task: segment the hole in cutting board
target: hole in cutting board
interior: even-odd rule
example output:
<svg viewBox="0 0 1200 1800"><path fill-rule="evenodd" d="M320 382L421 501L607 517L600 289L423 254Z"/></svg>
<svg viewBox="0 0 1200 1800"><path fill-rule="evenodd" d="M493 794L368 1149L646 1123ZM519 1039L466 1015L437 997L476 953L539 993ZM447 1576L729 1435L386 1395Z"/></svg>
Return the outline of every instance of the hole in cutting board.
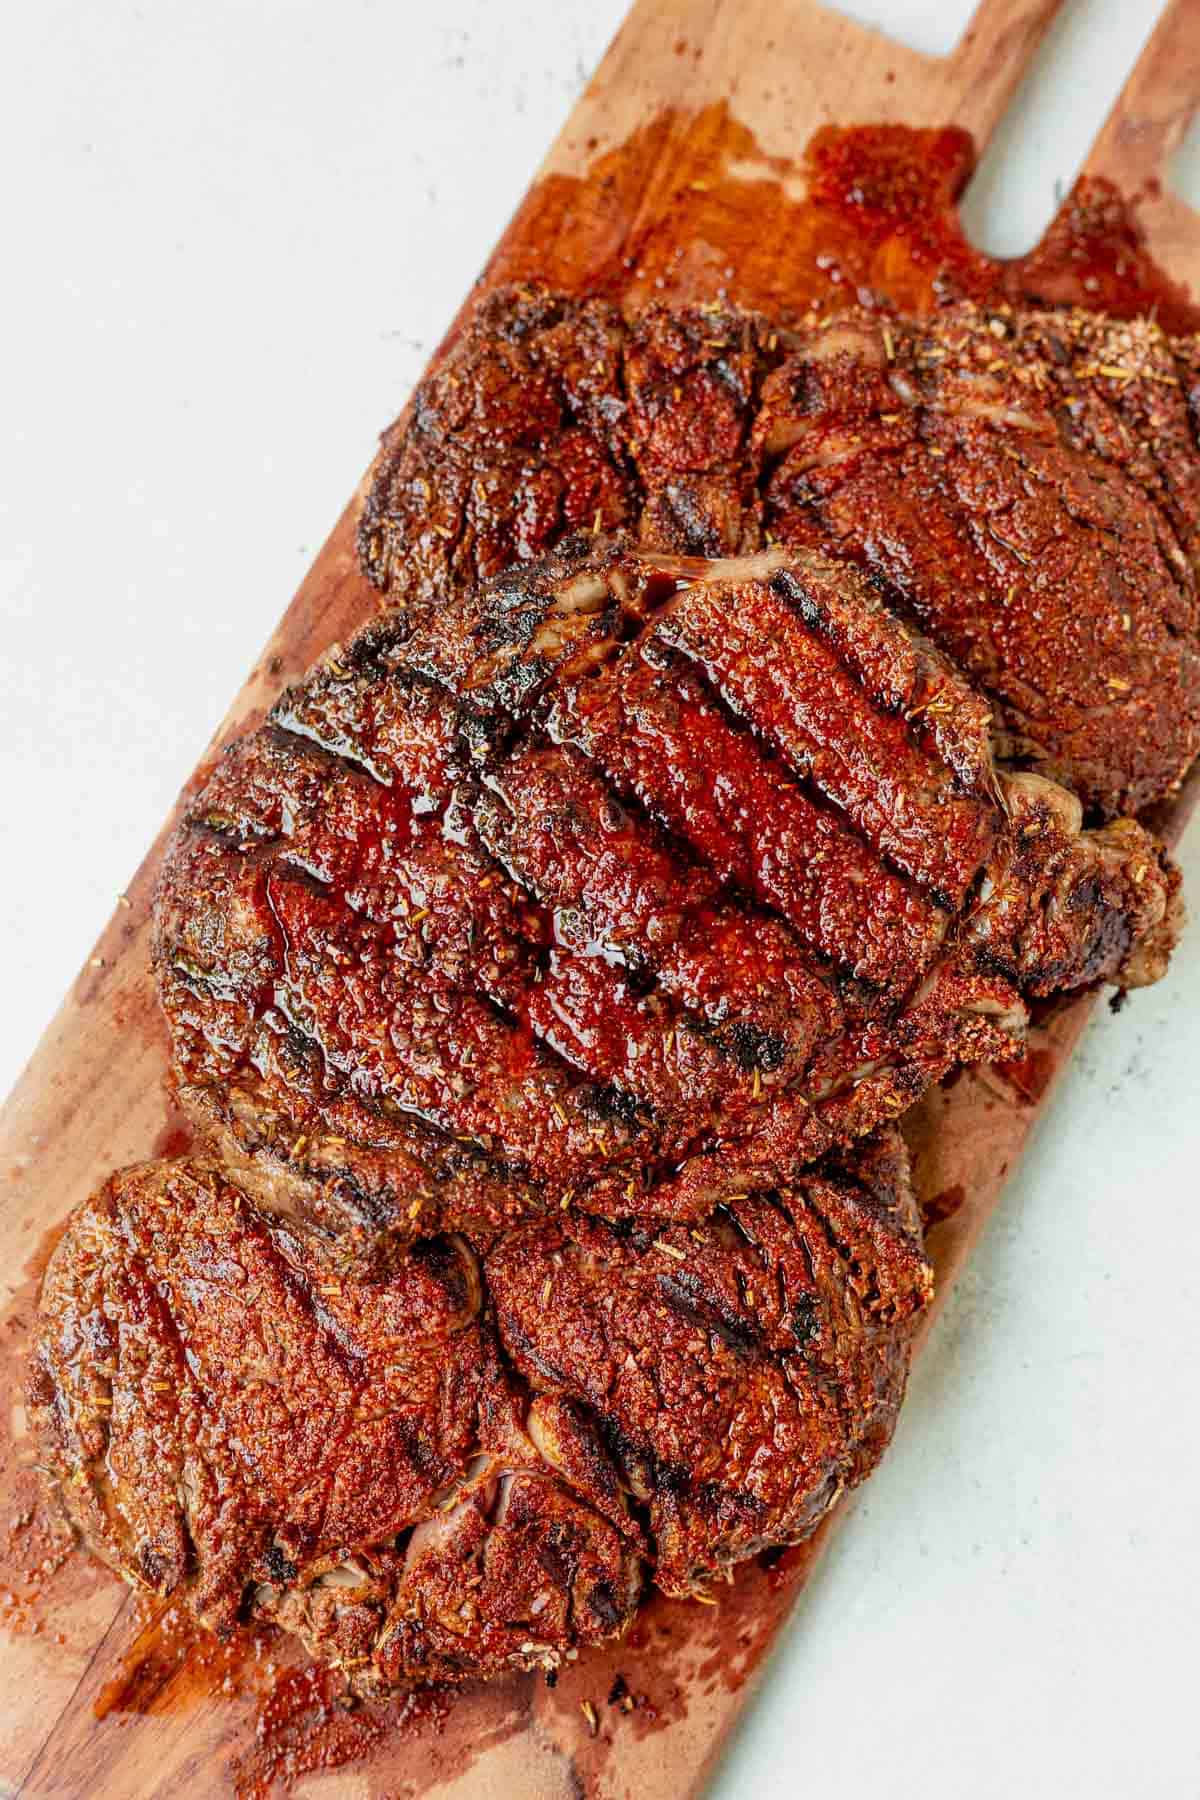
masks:
<svg viewBox="0 0 1200 1800"><path fill-rule="evenodd" d="M967 190L961 206L962 223L972 243L992 255L1009 257L1025 253L1038 241L1073 182L1165 6L1165 0L1148 0L1133 6L1126 0L1069 0L1047 34L1037 58L1018 89Z"/></svg>
<svg viewBox="0 0 1200 1800"><path fill-rule="evenodd" d="M932 56L945 56L955 48L976 8L976 0L823 0L828 9L879 31L888 38L913 50Z"/></svg>
<svg viewBox="0 0 1200 1800"><path fill-rule="evenodd" d="M1200 111L1193 116L1181 143L1168 163L1167 184L1172 192L1200 212Z"/></svg>

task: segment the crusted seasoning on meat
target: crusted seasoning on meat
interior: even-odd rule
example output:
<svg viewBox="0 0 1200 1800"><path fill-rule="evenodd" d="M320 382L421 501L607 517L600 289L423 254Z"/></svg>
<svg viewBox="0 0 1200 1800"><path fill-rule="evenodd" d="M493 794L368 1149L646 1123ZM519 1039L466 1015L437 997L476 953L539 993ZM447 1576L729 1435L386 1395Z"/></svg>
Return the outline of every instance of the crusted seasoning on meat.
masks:
<svg viewBox="0 0 1200 1800"><path fill-rule="evenodd" d="M754 550L761 544L760 512L749 442L761 381L779 339L769 326L757 317L712 304L675 311L655 307L632 321L622 368L629 405L629 448L644 499L639 522L640 540L652 548L713 557Z"/></svg>
<svg viewBox="0 0 1200 1800"><path fill-rule="evenodd" d="M415 623L486 572L535 557L575 523L630 526L652 549L717 557L779 541L848 555L985 690L995 705L997 757L1065 782L1106 818L1169 793L1200 749L1200 619L1196 591L1200 505L1200 354L1193 340L1171 340L1151 321L1115 321L1087 313L951 307L919 324L867 314L826 320L820 329L794 332L717 305L649 309L628 323L591 303L510 288L487 299L442 367L420 391L411 424L391 432L377 463L361 530L365 570L385 595L409 606ZM529 405L535 451L509 448L518 429L492 364L540 342L547 318L554 343L603 334L605 348L591 366L605 406ZM613 475L603 497L553 509L515 500L490 506L483 530L460 499L470 466L481 493L515 490L511 468L570 454L581 417ZM442 414L476 422L443 427Z"/></svg>
<svg viewBox="0 0 1200 1800"><path fill-rule="evenodd" d="M359 547L369 577L397 603L412 607L417 616L455 584L472 585L520 559L536 558L568 531L585 528L611 530L636 518L624 447L625 402L621 382L623 332L617 311L601 301L578 302L521 288L484 299L452 354L415 392L408 425L389 437L360 523Z"/></svg>
<svg viewBox="0 0 1200 1800"><path fill-rule="evenodd" d="M689 1596L737 1562L769 1546L806 1538L840 1493L870 1473L890 1438L906 1380L912 1327L929 1297L932 1275L924 1259L901 1139L893 1132L857 1155L854 1173L831 1167L771 1196L737 1197L699 1226L617 1225L574 1213L502 1238L486 1260L486 1275L504 1348L536 1392L579 1403L647 1517L658 1585L671 1595Z"/></svg>
<svg viewBox="0 0 1200 1800"><path fill-rule="evenodd" d="M396 1258L372 1283L341 1282L312 1242L271 1225L222 1174L192 1163L153 1163L116 1175L74 1214L45 1274L28 1390L43 1465L87 1546L137 1587L184 1601L204 1624L223 1634L253 1615L298 1631L313 1654L344 1669L357 1692L375 1692L409 1678L448 1680L518 1667L554 1668L566 1651L613 1636L627 1625L640 1591L640 1532L598 1447L592 1457L599 1508L537 1450L535 1434L559 1429L560 1402L532 1397L503 1370L485 1308L478 1260L463 1240L427 1239Z"/></svg>
<svg viewBox="0 0 1200 1800"><path fill-rule="evenodd" d="M902 1145L895 1131L776 1197L737 1200L698 1228L646 1220L626 1228L565 1214L472 1247L462 1238L432 1238L394 1252L368 1282L340 1278L320 1241L263 1216L222 1174L197 1163L151 1163L114 1176L72 1216L44 1279L28 1387L42 1467L87 1546L135 1586L179 1601L220 1634L253 1617L298 1633L311 1655L342 1670L353 1693L373 1695L413 1680L448 1681L558 1663L627 1627L648 1568L666 1592L683 1595L762 1546L805 1538L841 1491L869 1474L889 1441L906 1379L913 1327L930 1293Z"/></svg>
<svg viewBox="0 0 1200 1800"><path fill-rule="evenodd" d="M1196 569L1200 459L1170 340L1149 322L1117 323L1079 313L993 313L959 305L919 325L862 318L842 320L801 340L766 382L754 440L763 460L767 531L789 543L818 542L857 559L996 701L999 753L1070 784L1085 802L1108 816L1158 799L1182 776L1200 748L1200 656Z"/></svg>
<svg viewBox="0 0 1200 1800"><path fill-rule="evenodd" d="M713 556L754 549L762 540L749 444L763 377L782 353L776 332L753 316L712 305L675 312L655 308L628 326L609 304L518 287L500 290L482 300L442 363L418 386L409 411L385 437L360 521L358 546L367 577L418 625L447 597L517 562L536 559L572 530L632 528L653 548Z"/></svg>
<svg viewBox="0 0 1200 1800"><path fill-rule="evenodd" d="M263 728L232 748L191 807L164 863L154 952L184 1105L259 1199L341 1235L349 1255L379 1234L501 1226L572 1202L601 1215L700 1218L729 1195L784 1185L813 1158L891 1118L958 1061L1006 1053L1023 1024L1022 998L1101 979L1151 979L1170 944L1173 879L1135 823L1082 833L1078 803L1036 775L997 776L990 759L986 708L942 657L896 622L855 570L808 551L709 563L675 559L588 536L435 612L421 632L385 617L284 696Z"/></svg>

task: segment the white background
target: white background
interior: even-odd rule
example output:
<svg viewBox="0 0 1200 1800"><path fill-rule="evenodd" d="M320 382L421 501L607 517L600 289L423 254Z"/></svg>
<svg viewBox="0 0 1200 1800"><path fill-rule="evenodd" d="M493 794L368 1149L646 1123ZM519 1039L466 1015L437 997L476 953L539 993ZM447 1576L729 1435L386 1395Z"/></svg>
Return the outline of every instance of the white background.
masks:
<svg viewBox="0 0 1200 1800"><path fill-rule="evenodd" d="M499 231L621 16L622 0L391 0L38 1L6 11L0 62L0 159L5 251L0 274L0 1091L15 1076L142 852ZM1102 1012L917 1373L895 1447L805 1598L715 1788L720 1795L922 1794L923 1800L1087 1794L1097 1800L1200 1794L1194 1678L1200 1662L1197 1583L1200 927L1165 982L1114 1019ZM971 191L971 227L989 249L1023 249L1070 178L1160 7L1079 0ZM859 0L846 8L931 51L955 40L967 0ZM1184 856L1194 896L1200 895L1200 828ZM1180 184L1200 199L1200 156Z"/></svg>

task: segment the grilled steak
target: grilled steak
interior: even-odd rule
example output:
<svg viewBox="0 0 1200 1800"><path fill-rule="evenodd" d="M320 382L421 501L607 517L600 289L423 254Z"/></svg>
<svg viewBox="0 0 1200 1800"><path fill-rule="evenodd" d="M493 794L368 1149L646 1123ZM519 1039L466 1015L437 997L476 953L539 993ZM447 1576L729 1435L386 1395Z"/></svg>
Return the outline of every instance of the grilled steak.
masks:
<svg viewBox="0 0 1200 1800"><path fill-rule="evenodd" d="M1200 614L1196 586L1200 458L1170 342L1154 325L1115 323L1080 313L998 315L959 306L921 326L849 320L799 346L768 379L753 438L763 466L767 530L789 543L812 541L856 558L997 702L998 752L1070 784L1087 804L1105 813L1142 807L1171 789L1200 750Z"/></svg>
<svg viewBox="0 0 1200 1800"><path fill-rule="evenodd" d="M193 1163L151 1163L115 1176L73 1216L44 1281L28 1398L43 1462L84 1541L135 1586L180 1599L219 1633L254 1615L299 1632L311 1653L344 1669L353 1691L374 1694L411 1678L444 1680L557 1662L629 1623L648 1558L668 1592L684 1592L761 1545L805 1537L841 1490L866 1476L887 1444L904 1386L913 1323L930 1292L899 1140L894 1134L864 1151L853 1171L831 1169L774 1198L742 1201L691 1231L648 1221L627 1230L571 1217L516 1231L474 1251L463 1239L434 1238L395 1253L370 1282L341 1280L320 1241L264 1218L222 1174ZM496 1292L501 1331L521 1374L500 1356L483 1271Z"/></svg>
<svg viewBox="0 0 1200 1800"><path fill-rule="evenodd" d="M615 310L517 289L488 298L447 362L419 388L410 421L388 434L363 515L359 539L366 574L419 623L482 573L537 556L573 525L629 526L652 548L715 558L775 542L828 549L860 561L890 603L934 637L996 704L998 756L1063 781L1106 818L1169 792L1200 749L1200 620L1196 584L1200 506L1200 351L1145 321L1122 324L1091 315L953 306L922 324L859 315L788 333L718 306L647 312L625 326ZM513 403L516 380L529 384L529 410ZM554 503L532 499L534 477Z"/></svg>
<svg viewBox="0 0 1200 1800"><path fill-rule="evenodd" d="M647 1517L658 1585L671 1595L688 1596L739 1559L807 1536L841 1491L869 1474L890 1439L907 1372L910 1329L931 1291L901 1140L895 1131L857 1154L854 1173L830 1168L774 1195L735 1198L700 1227L624 1227L575 1213L517 1230L502 1239L486 1260L487 1279L504 1348L535 1391L583 1406Z"/></svg>
<svg viewBox="0 0 1200 1800"><path fill-rule="evenodd" d="M634 518L633 492L623 448L624 401L621 386L622 326L618 313L602 301L581 302L527 289L486 298L479 306L445 378L419 388L409 427L392 435L386 469L367 500L361 536L375 582L389 591L392 605L422 610L429 600L499 573L515 560L532 560L574 529L615 529Z"/></svg>
<svg viewBox="0 0 1200 1800"><path fill-rule="evenodd" d="M222 1175L194 1164L154 1163L115 1176L74 1215L45 1275L30 1387L34 1428L69 1515L90 1547L136 1586L183 1599L202 1622L223 1634L252 1613L300 1630L315 1653L344 1665L364 1690L414 1675L435 1679L557 1661L565 1649L607 1637L626 1625L640 1589L638 1533L610 1482L607 1519L555 1473L535 1446L529 1397L504 1373L484 1308L478 1260L461 1240L423 1240L369 1283L341 1283L312 1242L272 1227Z"/></svg>
<svg viewBox="0 0 1200 1800"><path fill-rule="evenodd" d="M1021 998L1108 977L1128 984L1155 975L1170 937L1173 879L1136 823L1081 833L1078 801L1035 775L995 775L984 706L944 659L890 618L858 573L810 551L716 564L674 562L589 536L442 609L414 634L404 616L381 619L282 698L264 728L232 747L193 804L164 864L155 959L185 1106L261 1202L342 1234L348 1255L379 1234L500 1225L572 1203L606 1216L704 1217L721 1198L785 1184L813 1158L894 1116L957 1061L1009 1052L1024 1017Z"/></svg>
<svg viewBox="0 0 1200 1800"><path fill-rule="evenodd" d="M854 318L802 335L712 307L625 323L609 307L528 293L491 300L387 447L364 516L362 552L391 610L282 697L263 727L230 748L190 806L163 865L153 950L182 1101L223 1162L153 1163L116 1175L72 1217L43 1285L29 1396L44 1465L85 1541L122 1574L226 1633L250 1615L279 1622L366 1695L406 1682L555 1666L628 1626L648 1567L664 1592L685 1597L763 1547L802 1540L887 1446L930 1283L895 1115L957 1063L1017 1049L1028 995L1158 976L1177 927L1177 875L1138 824L1111 812L1168 788L1197 748L1195 450L1174 350L1149 327L956 310L923 327ZM1044 776L1060 772L1110 823L1085 832L1081 800ZM918 619L969 671L913 632Z"/></svg>

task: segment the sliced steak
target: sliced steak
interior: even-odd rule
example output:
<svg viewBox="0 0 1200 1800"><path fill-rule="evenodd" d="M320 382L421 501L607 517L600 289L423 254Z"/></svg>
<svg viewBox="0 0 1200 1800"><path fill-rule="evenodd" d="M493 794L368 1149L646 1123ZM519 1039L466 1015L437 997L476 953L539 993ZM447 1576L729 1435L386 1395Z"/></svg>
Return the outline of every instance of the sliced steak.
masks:
<svg viewBox="0 0 1200 1800"><path fill-rule="evenodd" d="M808 1161L893 1116L957 1062L1009 1052L1024 1018L1020 994L1151 977L1170 943L1173 878L1136 824L1082 833L1078 803L1048 782L992 769L985 708L943 657L904 630L854 569L808 551L709 563L628 550L620 541L584 537L440 610L415 634L406 618L383 618L282 698L264 728L232 747L192 805L164 863L154 956L185 1106L259 1200L340 1233L351 1257L380 1233L494 1228L575 1202L594 1214L702 1217L728 1194L787 1184Z"/></svg>

